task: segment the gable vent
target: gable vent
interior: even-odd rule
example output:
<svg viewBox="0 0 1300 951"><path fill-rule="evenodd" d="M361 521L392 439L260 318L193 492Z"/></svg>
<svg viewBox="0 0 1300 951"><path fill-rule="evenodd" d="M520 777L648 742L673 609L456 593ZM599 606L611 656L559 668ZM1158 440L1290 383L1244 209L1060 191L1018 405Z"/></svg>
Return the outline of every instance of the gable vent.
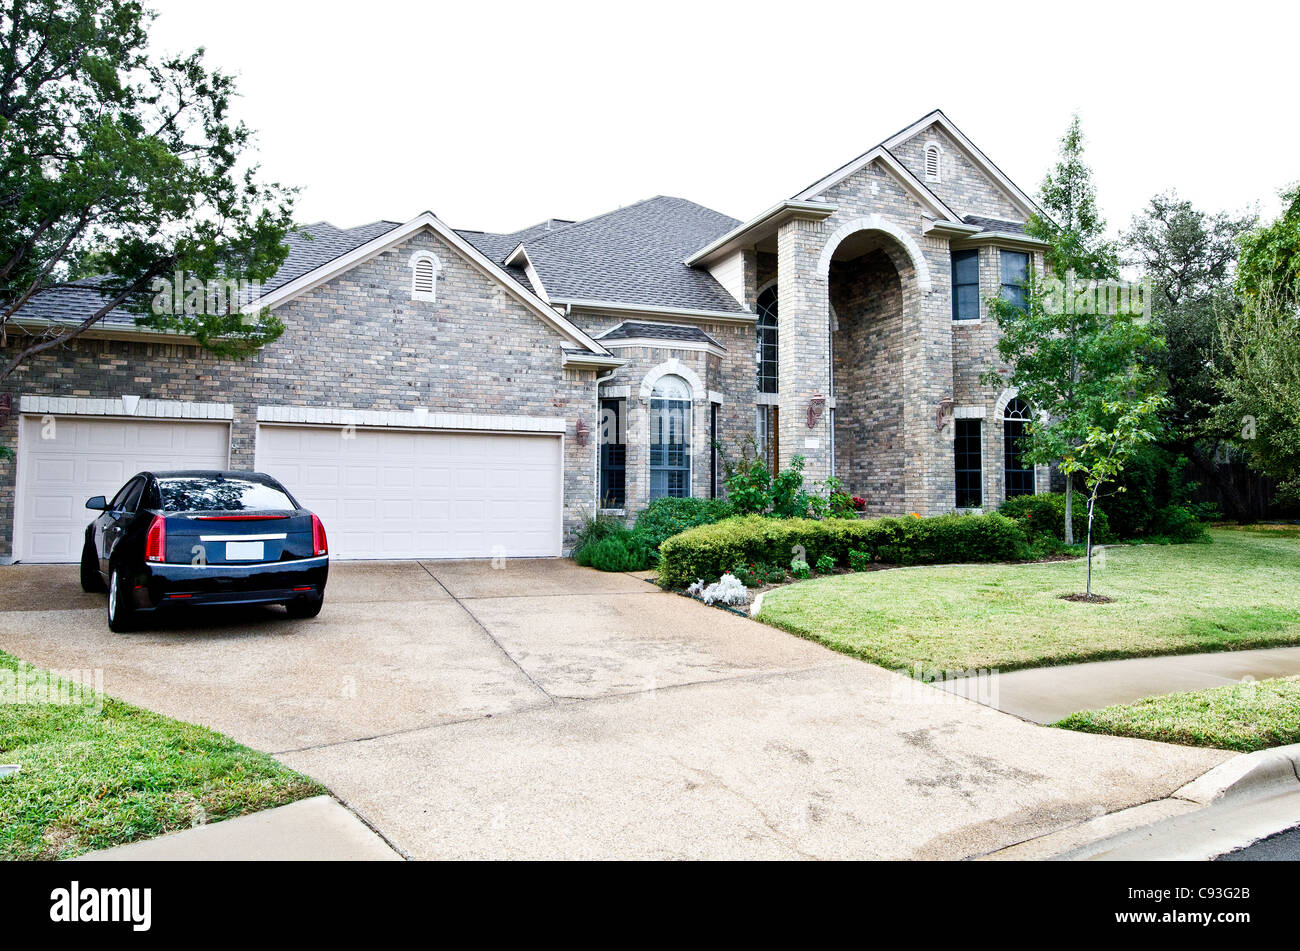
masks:
<svg viewBox="0 0 1300 951"><path fill-rule="evenodd" d="M428 301L436 301L436 289L437 279L441 269L440 261L433 253L425 251L419 251L412 255L409 264L412 271L411 295L413 300Z"/></svg>
<svg viewBox="0 0 1300 951"><path fill-rule="evenodd" d="M935 143L928 143L924 148L925 160L925 174L927 182L937 182L941 181L940 173L941 169L940 155L941 151L939 146Z"/></svg>

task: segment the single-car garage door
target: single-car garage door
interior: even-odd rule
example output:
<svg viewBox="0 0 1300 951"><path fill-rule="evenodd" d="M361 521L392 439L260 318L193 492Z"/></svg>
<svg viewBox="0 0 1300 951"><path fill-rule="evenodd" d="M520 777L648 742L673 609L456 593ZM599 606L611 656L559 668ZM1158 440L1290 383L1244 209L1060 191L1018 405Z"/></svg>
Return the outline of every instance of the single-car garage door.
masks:
<svg viewBox="0 0 1300 951"><path fill-rule="evenodd" d="M256 457L258 470L277 478L306 506L321 516L328 534L331 555L343 558L447 558L547 556L561 555L561 441L558 436L273 425L259 427Z"/></svg>
<svg viewBox="0 0 1300 951"><path fill-rule="evenodd" d="M15 558L30 562L74 562L80 559L85 529L95 514L83 508L86 500L93 495L111 497L132 475L144 470L195 469L226 469L229 461L229 424L173 420L24 416L19 442Z"/></svg>

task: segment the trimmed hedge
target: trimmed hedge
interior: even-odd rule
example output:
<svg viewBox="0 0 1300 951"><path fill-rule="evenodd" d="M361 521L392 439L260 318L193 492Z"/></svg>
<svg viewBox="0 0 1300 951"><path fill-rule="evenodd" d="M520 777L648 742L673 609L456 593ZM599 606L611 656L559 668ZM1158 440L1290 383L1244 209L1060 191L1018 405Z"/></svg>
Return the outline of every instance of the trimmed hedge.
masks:
<svg viewBox="0 0 1300 951"><path fill-rule="evenodd" d="M1016 520L1031 541L1039 537L1048 537L1060 542L1064 542L1065 497L1063 493L1043 493L1018 496L1006 500L998 509L998 513ZM1080 492L1075 492L1073 518L1076 544L1084 544L1087 538L1087 498ZM1098 504L1094 515L1093 538L1094 545L1115 541L1106 514Z"/></svg>
<svg viewBox="0 0 1300 951"><path fill-rule="evenodd" d="M850 567L849 551L864 553L873 562L901 565L1019 560L1028 550L1025 533L1013 520L998 514L884 518L867 521L856 519L773 519L757 516L735 517L710 525L693 528L667 539L660 548L658 584L669 589L684 588L698 579L711 582L740 565L761 564L789 565L796 545L803 546L810 564L827 555L839 566Z"/></svg>

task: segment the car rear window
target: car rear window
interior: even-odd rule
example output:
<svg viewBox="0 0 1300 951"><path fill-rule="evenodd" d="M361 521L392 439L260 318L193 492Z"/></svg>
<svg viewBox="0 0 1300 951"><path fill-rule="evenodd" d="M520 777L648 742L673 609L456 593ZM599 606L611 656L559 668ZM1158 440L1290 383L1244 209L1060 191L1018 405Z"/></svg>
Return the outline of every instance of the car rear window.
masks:
<svg viewBox="0 0 1300 951"><path fill-rule="evenodd" d="M158 482L163 510L167 512L292 511L296 506L284 491L264 483L237 479L188 478L160 478Z"/></svg>

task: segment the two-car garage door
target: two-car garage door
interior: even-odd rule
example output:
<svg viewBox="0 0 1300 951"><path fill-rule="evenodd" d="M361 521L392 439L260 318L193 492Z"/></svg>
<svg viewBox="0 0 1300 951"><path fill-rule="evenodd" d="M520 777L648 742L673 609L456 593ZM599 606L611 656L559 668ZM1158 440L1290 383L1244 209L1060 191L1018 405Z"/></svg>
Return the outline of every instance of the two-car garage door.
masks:
<svg viewBox="0 0 1300 951"><path fill-rule="evenodd" d="M339 558L439 558L553 556L561 554L562 467L559 435L373 429L262 424L257 433L256 468L281 480L304 506L318 513L327 528L332 556ZM83 507L91 495L111 496L137 471L191 468L224 469L229 467L230 424L206 421L24 416L19 444L15 557L28 562L75 562L80 556L85 527L94 515Z"/></svg>
<svg viewBox="0 0 1300 951"><path fill-rule="evenodd" d="M343 558L487 557L552 556L561 554L561 439L557 436L262 425L258 430L257 468L282 481L304 505L320 515L326 527L332 554Z"/></svg>

